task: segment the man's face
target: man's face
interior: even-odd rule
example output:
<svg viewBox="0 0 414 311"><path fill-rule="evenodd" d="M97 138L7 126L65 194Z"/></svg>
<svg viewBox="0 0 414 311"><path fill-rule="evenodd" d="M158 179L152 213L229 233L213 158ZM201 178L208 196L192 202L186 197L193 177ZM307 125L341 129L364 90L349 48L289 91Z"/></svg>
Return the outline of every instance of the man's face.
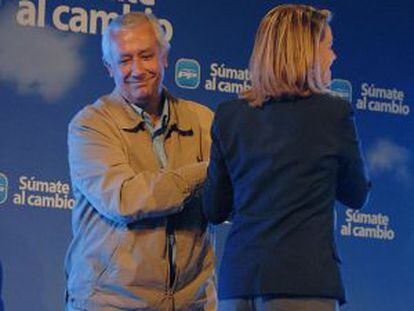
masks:
<svg viewBox="0 0 414 311"><path fill-rule="evenodd" d="M132 103L136 104L144 109L150 105L158 105L162 88L162 83L164 75L164 71L167 66L167 55L159 47L153 30L150 24L145 22L131 28L122 29L112 34L111 53L110 59L106 66L114 80L117 89L122 96Z"/></svg>

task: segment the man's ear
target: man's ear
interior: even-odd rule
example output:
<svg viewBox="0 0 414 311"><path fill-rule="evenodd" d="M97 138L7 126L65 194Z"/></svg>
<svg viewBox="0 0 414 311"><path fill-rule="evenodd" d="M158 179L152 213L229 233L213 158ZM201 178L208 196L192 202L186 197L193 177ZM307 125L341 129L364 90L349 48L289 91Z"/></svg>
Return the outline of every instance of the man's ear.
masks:
<svg viewBox="0 0 414 311"><path fill-rule="evenodd" d="M108 61L104 60L103 61L104 65L107 70L110 77L113 77L113 71L111 65Z"/></svg>
<svg viewBox="0 0 414 311"><path fill-rule="evenodd" d="M168 66L168 52L164 52L162 56L162 63L165 68L169 67Z"/></svg>

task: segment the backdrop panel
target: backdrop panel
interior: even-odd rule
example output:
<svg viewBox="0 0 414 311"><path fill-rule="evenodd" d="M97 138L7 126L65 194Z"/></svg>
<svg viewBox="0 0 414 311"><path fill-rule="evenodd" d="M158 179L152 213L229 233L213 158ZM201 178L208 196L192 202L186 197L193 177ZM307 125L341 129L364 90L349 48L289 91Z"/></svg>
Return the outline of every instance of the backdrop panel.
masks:
<svg viewBox="0 0 414 311"><path fill-rule="evenodd" d="M220 102L237 96L238 92L249 85L247 66L256 28L262 16L280 1L191 1L129 0L109 1L22 0L18 1L0 1L0 225L0 310L30 310L53 311L62 309L64 286L63 261L71 237L70 210L74 203L70 190L67 160L66 131L69 120L82 107L93 102L97 97L112 90L113 84L102 66L100 54L100 34L112 17L127 11L152 11L160 18L172 45L165 85L176 95L201 102L215 110ZM413 159L414 143L413 101L414 97L414 43L410 37L414 29L412 14L414 7L409 1L385 1L349 0L345 1L301 1L322 8L333 10L334 48L338 56L333 68L333 91L351 100L355 109L360 134L374 185L369 205L361 212L354 212L341 206L337 207L336 227L349 303L341 310L380 311L411 310L413 305L414 273L410 266L414 259ZM219 258L229 225L217 227L217 253Z"/></svg>

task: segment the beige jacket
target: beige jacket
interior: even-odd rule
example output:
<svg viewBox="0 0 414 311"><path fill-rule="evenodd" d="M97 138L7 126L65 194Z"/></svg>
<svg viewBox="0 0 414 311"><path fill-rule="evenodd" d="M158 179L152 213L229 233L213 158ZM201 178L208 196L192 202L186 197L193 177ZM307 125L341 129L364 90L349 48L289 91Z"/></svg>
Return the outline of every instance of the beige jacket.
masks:
<svg viewBox="0 0 414 311"><path fill-rule="evenodd" d="M205 178L210 145L210 127L213 115L209 109L196 103L168 96L170 107L170 115L165 142L165 149L169 167L161 169L153 150L150 134L144 129L142 119L117 93L113 92L80 111L70 123L68 138L70 172L77 203L73 210L73 240L68 251L66 263L67 285L67 305L69 309L94 310L215 310L216 296L214 285L214 261L212 248L207 232L207 224L201 212L201 200L195 192ZM175 240L175 277L172 283L169 277L169 244L167 240L167 221L173 229Z"/></svg>

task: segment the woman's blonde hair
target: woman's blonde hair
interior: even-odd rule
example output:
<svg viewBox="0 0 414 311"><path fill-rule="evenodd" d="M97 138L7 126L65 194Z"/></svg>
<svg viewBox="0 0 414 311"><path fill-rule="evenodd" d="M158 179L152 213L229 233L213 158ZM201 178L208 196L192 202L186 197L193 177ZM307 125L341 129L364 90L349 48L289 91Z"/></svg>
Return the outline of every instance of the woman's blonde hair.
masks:
<svg viewBox="0 0 414 311"><path fill-rule="evenodd" d="M319 57L319 44L326 28L331 18L331 13L327 10L318 10L308 5L282 5L274 8L268 12L261 22L256 35L255 42L249 65L251 76L252 88L242 93L242 97L248 100L251 106L261 106L267 99L285 95L306 96L312 93L319 93L328 91L322 81Z"/></svg>

